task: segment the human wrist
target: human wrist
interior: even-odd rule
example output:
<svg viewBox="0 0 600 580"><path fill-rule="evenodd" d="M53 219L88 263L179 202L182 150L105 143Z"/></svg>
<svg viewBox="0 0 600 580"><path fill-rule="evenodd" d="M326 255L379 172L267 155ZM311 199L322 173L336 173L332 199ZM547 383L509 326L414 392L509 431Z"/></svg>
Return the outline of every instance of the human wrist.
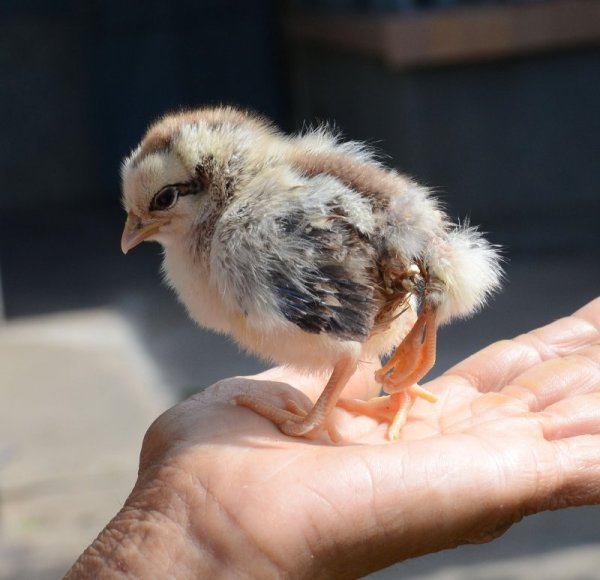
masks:
<svg viewBox="0 0 600 580"><path fill-rule="evenodd" d="M86 578L124 578L184 578L207 577L211 578L276 577L282 573L258 547L247 532L240 528L218 501L188 469L172 464L160 467L146 467L140 475L133 491L125 505L75 563L66 576L67 580Z"/></svg>
<svg viewBox="0 0 600 580"><path fill-rule="evenodd" d="M197 577L209 574L214 563L200 542L194 541L186 528L185 523L154 509L150 510L136 507L126 504L79 558L67 574L66 579L91 578L129 578Z"/></svg>

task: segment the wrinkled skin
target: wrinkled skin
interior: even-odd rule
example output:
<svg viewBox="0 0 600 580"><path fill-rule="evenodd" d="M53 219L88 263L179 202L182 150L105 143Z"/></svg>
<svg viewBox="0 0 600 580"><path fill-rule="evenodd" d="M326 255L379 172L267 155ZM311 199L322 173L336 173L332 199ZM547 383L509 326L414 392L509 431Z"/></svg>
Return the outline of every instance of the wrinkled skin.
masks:
<svg viewBox="0 0 600 580"><path fill-rule="evenodd" d="M236 393L264 388L280 405L288 396L304 407L320 393L321 381L300 376L280 367L254 377L227 379L167 411L152 424L144 440L138 481L125 506L75 564L68 577L262 577L356 577L398 561L466 543L486 542L496 537L525 516L540 511L600 502L600 298L570 316L512 340L494 343L424 386L440 396L437 404L417 401L399 442L385 441L386 426L336 409L335 421L346 442L340 445L283 436L269 421L230 402ZM379 392L372 378L376 366L364 364L352 380L345 395L364 399Z"/></svg>

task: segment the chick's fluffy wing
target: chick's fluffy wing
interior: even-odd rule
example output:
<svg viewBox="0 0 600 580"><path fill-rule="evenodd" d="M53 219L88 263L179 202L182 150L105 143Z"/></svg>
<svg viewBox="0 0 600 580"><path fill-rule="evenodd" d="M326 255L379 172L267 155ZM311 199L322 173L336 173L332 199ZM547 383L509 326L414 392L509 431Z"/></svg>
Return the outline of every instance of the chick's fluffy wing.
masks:
<svg viewBox="0 0 600 580"><path fill-rule="evenodd" d="M240 200L229 209L216 232L211 261L222 291L229 294L247 318L262 324L273 317L294 324L308 333L330 333L344 340L364 341L368 337L378 310L376 283L377 276L375 251L370 240L370 234L361 217L368 214L363 200L347 191L340 191L340 184L329 179L312 179L309 183L291 190L263 192L252 199Z"/></svg>

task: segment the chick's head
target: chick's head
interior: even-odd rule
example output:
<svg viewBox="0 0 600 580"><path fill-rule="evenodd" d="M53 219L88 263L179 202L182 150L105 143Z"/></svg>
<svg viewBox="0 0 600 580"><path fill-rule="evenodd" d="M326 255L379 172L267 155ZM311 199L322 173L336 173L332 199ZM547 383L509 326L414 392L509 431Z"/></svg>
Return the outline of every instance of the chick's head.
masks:
<svg viewBox="0 0 600 580"><path fill-rule="evenodd" d="M260 144L274 132L267 123L246 112L225 107L170 114L151 126L139 146L124 160L122 170L123 206L128 215L121 243L124 254L143 241L159 241L165 248L220 212L262 164L256 153L265 150Z"/></svg>

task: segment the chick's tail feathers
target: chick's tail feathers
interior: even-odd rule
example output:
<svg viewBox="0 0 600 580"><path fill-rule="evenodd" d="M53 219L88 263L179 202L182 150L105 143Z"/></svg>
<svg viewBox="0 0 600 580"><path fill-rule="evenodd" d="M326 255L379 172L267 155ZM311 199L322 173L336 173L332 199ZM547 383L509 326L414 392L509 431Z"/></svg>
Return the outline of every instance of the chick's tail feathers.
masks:
<svg viewBox="0 0 600 580"><path fill-rule="evenodd" d="M499 247L489 243L477 229L466 224L456 226L428 248L426 260L431 278L439 280L441 288L438 297L433 299L437 302L438 322L443 323L453 318L468 316L483 306L491 295L500 287L503 278L502 259Z"/></svg>

